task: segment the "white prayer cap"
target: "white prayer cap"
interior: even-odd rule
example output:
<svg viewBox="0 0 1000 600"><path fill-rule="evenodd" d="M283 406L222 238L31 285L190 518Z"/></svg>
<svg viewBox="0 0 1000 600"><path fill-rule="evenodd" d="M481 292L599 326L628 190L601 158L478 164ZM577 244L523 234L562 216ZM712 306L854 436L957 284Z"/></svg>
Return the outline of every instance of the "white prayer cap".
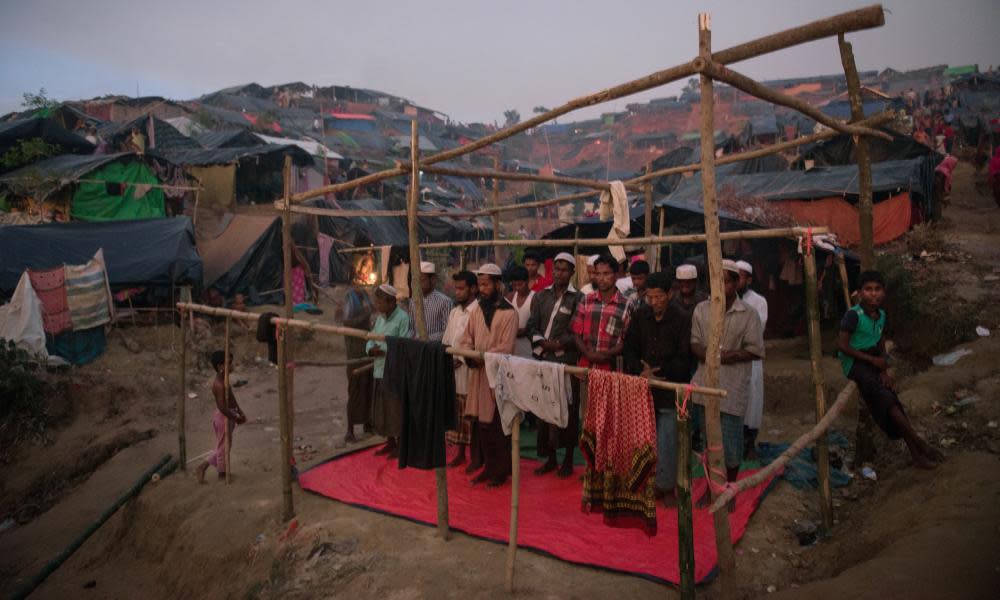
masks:
<svg viewBox="0 0 1000 600"><path fill-rule="evenodd" d="M475 274L480 275L502 276L502 271L498 265L491 263L486 263L481 265L478 269L474 271Z"/></svg>
<svg viewBox="0 0 1000 600"><path fill-rule="evenodd" d="M722 259L722 266L723 270L738 273L740 269L735 261L728 259Z"/></svg>
<svg viewBox="0 0 1000 600"><path fill-rule="evenodd" d="M575 261L574 256L566 252L562 252L555 255L554 261L563 261L567 262L571 265L575 266Z"/></svg>
<svg viewBox="0 0 1000 600"><path fill-rule="evenodd" d="M751 274L753 273L753 269L751 264L745 261L741 260L736 262L736 266L740 272L741 271Z"/></svg>
<svg viewBox="0 0 1000 600"><path fill-rule="evenodd" d="M436 274L436 265L432 262L422 261L420 264L420 272L424 274Z"/></svg>
<svg viewBox="0 0 1000 600"><path fill-rule="evenodd" d="M395 287L391 285L386 283L379 286L378 290L384 294L393 298L397 298L397 291Z"/></svg>
<svg viewBox="0 0 1000 600"><path fill-rule="evenodd" d="M684 264L677 267L675 273L675 278L678 280L687 280L698 279L697 269L695 265Z"/></svg>
<svg viewBox="0 0 1000 600"><path fill-rule="evenodd" d="M598 254L594 254L596 255L591 255L587 260L587 265L590 266L594 266L596 262L600 255Z"/></svg>

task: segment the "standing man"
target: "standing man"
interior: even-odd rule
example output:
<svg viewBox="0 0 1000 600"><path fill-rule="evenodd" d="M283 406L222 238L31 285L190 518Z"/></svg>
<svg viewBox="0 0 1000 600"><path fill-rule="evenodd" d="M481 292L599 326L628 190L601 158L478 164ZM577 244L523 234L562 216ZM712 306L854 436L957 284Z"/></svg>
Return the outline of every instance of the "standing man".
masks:
<svg viewBox="0 0 1000 600"><path fill-rule="evenodd" d="M394 394L388 392L383 384L386 350L386 344L382 341L369 340L366 344L366 353L375 358L373 367L374 387L373 414L372 419L375 432L387 438L387 442L383 448L377 451L375 455L387 455L391 458L398 457L398 441L402 428L402 407L400 399ZM388 284L382 284L375 292L375 307L378 314L372 333L395 337L406 337L410 329L410 320L406 313L397 306L396 289Z"/></svg>
<svg viewBox="0 0 1000 600"><path fill-rule="evenodd" d="M421 273L419 282L423 297L424 315L427 335L429 341L441 341L452 307L452 301L447 296L436 289L436 267L434 263L425 261L420 264ZM416 338L416 330L413 311L413 303L412 299L408 302L406 312L410 320L409 338Z"/></svg>
<svg viewBox="0 0 1000 600"><path fill-rule="evenodd" d="M468 271L459 271L452 275L456 305L451 310L446 328L441 341L445 346L457 346L466 330L472 309L477 305L478 288L476 276ZM455 374L457 429L446 433L446 441L458 447L458 453L448 466L457 466L465 463L465 447L470 445L475 434L473 424L466 416L466 405L469 369L464 358L455 356L454 360ZM482 456L470 457L474 464L482 464Z"/></svg>
<svg viewBox="0 0 1000 600"><path fill-rule="evenodd" d="M695 361L690 349L691 322L688 316L670 303L673 294L671 277L665 273L654 273L649 275L645 303L636 309L627 330L624 348L625 370L631 374L665 379L672 382L688 382ZM674 391L653 388L652 393L656 415L657 455L654 494L669 506L674 505L677 468L677 417Z"/></svg>
<svg viewBox="0 0 1000 600"><path fill-rule="evenodd" d="M529 286L529 274L526 268L522 266L514 266L509 272L508 277L511 289L509 293L505 295L506 300L513 306L518 315L518 327L517 340L515 346L515 354L521 357L530 358L532 350L526 327L530 316L531 306L535 293Z"/></svg>
<svg viewBox="0 0 1000 600"><path fill-rule="evenodd" d="M708 299L708 295L698 289L698 273L697 268L693 265L685 264L677 267L675 272L676 280L676 292L673 296L672 302L674 306L687 314L690 318L693 314L695 308L699 303Z"/></svg>
<svg viewBox="0 0 1000 600"><path fill-rule="evenodd" d="M536 253L532 251L526 251L523 257L523 265L528 274L528 288L533 291L539 291L551 284L551 279L548 275L544 276L539 273L542 263L540 256Z"/></svg>
<svg viewBox="0 0 1000 600"><path fill-rule="evenodd" d="M596 280L594 263L601 256L596 254L590 256L587 260L587 267L588 283L587 283L581 287L580 291L583 296L586 296L592 293L596 290Z"/></svg>
<svg viewBox="0 0 1000 600"><path fill-rule="evenodd" d="M473 441L477 442L484 459L482 472L472 480L473 484L488 482L488 487L497 487L504 484L510 474L511 466L510 437L503 434L493 389L490 387L483 361L479 359L466 358L466 364L470 368L466 404L466 416L477 421L478 432ZM501 293L501 270L496 264L486 263L476 271L479 294L477 305L470 312L469 321L459 347L466 350L509 354L513 353L518 326L517 314ZM470 468L475 466L477 447L472 446L473 460Z"/></svg>
<svg viewBox="0 0 1000 600"><path fill-rule="evenodd" d="M637 307L645 303L645 297L647 285L647 279L650 274L650 265L644 260L637 260L630 266L629 273L635 292L632 299L636 304Z"/></svg>
<svg viewBox="0 0 1000 600"><path fill-rule="evenodd" d="M632 310L632 305L615 285L616 279L617 260L608 255L602 255L595 260L595 274L597 290L583 298L579 303L571 327L580 356L578 366L611 370L614 360L622 353L624 337Z"/></svg>
<svg viewBox="0 0 1000 600"><path fill-rule="evenodd" d="M345 443L353 443L357 441L354 431L355 425L361 424L365 433L372 432L372 393L373 383L372 370L365 370L361 373L354 374L359 365L349 365L345 367L348 382L347 423L347 431L344 438ZM347 327L369 331L374 307L363 287L352 278L352 283L345 297L342 322ZM345 336L344 340L347 360L351 360L366 357L366 341L362 338Z"/></svg>
<svg viewBox="0 0 1000 600"><path fill-rule="evenodd" d="M631 298L635 292L633 281L629 275L628 262L628 258L624 258L620 263L616 263L616 279L615 284L619 291L623 293L627 298Z"/></svg>
<svg viewBox="0 0 1000 600"><path fill-rule="evenodd" d="M756 459L756 439L761 426L764 401L764 382L763 361L758 359L752 362L750 397L744 422L744 432L745 440L744 457L750 460ZM750 263L739 260L736 264L740 274L739 293L742 301L756 311L760 319L762 335L766 327L768 316L768 305L765 298L750 288L753 277L753 269Z"/></svg>
<svg viewBox="0 0 1000 600"><path fill-rule="evenodd" d="M718 387L727 391L727 396L720 401L721 422L727 481L736 482L743 453L743 423L748 403L752 369L752 361L764 358L764 345L759 315L738 298L739 272L734 260L722 260L726 308L720 349L721 357ZM710 328L711 301L707 300L698 304L693 314L691 332L691 350L700 363L691 383L705 387L705 363ZM703 407L695 405L695 412L703 413ZM730 511L736 506L732 502L729 507Z"/></svg>
<svg viewBox="0 0 1000 600"><path fill-rule="evenodd" d="M557 255L553 262L553 282L551 286L537 293L533 299L527 329L532 346L532 354L537 359L569 365L576 365L579 356L571 326L577 307L583 295L572 287L571 281L575 268L575 261L572 255L564 252ZM539 455L548 457L546 462L534 471L537 476L553 471L557 468L557 448L565 448L565 453L562 465L559 469L558 476L564 478L572 475L574 450L579 441L580 395L580 380L571 376L572 395L569 407L569 421L565 429L539 421L537 442Z"/></svg>

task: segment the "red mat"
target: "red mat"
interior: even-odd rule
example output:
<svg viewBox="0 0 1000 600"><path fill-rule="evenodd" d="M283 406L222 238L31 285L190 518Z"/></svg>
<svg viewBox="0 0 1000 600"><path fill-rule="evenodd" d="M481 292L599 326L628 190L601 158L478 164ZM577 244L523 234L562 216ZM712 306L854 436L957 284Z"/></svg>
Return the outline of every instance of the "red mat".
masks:
<svg viewBox="0 0 1000 600"><path fill-rule="evenodd" d="M667 509L659 505L657 510L658 534L651 538L638 529L620 529L604 526L601 514L584 514L580 509L582 485L578 477L560 479L551 474L541 477L533 475L538 462L526 459L522 461L518 544L520 548L538 551L572 563L637 575L663 582L679 583L676 509ZM374 455L375 447L333 458L298 475L302 489L352 505L432 525L436 524L437 504L434 472L398 468L395 462ZM451 528L479 538L508 543L511 485L495 489L471 485L463 467L448 469L449 514ZM707 509L695 509L693 518L695 533L695 578L698 583L711 579L716 571L716 556L712 516ZM742 537L749 519L773 481L774 477L738 495L736 509L730 516L730 529L734 542ZM708 485L703 478L694 481L693 490L695 497Z"/></svg>

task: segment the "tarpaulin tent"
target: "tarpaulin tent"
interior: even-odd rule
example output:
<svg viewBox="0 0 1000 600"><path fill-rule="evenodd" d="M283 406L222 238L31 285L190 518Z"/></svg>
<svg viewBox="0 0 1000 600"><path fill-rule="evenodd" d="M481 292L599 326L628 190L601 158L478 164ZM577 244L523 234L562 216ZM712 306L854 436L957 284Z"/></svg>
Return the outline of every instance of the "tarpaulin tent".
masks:
<svg viewBox="0 0 1000 600"><path fill-rule="evenodd" d="M0 123L0 155L7 153L21 141L35 139L39 139L48 144L59 146L60 153L83 154L93 154L95 146L82 137L67 130L53 119L36 117L23 119Z"/></svg>
<svg viewBox="0 0 1000 600"><path fill-rule="evenodd" d="M131 286L164 287L174 285L200 285L202 280L202 261L196 250L193 227L188 217L97 223L82 222L0 227L0 292L6 296L12 293L25 269L43 269L64 264L83 264L90 260L99 249L103 249L110 285L117 288Z"/></svg>
<svg viewBox="0 0 1000 600"><path fill-rule="evenodd" d="M203 261L204 269L203 283L205 288L216 288L225 298L231 298L238 293L245 295L249 304L258 304L266 302L275 302L274 293L281 294L283 266L281 219L271 216L233 215L224 231L217 237L210 240L202 239L197 242L197 249Z"/></svg>
<svg viewBox="0 0 1000 600"><path fill-rule="evenodd" d="M150 168L142 162L137 161L114 161L103 166L88 174L87 178L94 181L81 181L73 195L71 213L72 218L87 221L117 221L156 218L165 216L164 194L162 189L149 186L159 184L159 180Z"/></svg>

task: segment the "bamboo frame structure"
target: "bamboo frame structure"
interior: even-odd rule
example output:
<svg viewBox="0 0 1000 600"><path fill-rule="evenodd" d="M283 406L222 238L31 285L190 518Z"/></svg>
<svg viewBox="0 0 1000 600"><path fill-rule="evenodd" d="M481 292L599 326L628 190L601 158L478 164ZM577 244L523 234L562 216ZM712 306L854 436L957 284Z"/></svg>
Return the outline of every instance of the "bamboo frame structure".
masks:
<svg viewBox="0 0 1000 600"><path fill-rule="evenodd" d="M811 374L816 410L816 419L819 423L826 414L825 383L821 364L822 356L819 308L817 286L818 288L815 253L811 241L807 239L803 258L809 345ZM818 478L821 512L824 531L829 534L833 527L833 505L830 484L828 436L823 435L816 441Z"/></svg>
<svg viewBox="0 0 1000 600"><path fill-rule="evenodd" d="M874 268L873 206L872 191L871 158L867 140L862 136L855 136L856 153L859 175L859 200L858 205L859 217L861 266L863 271ZM853 123L865 118L860 92L860 81L855 62L852 45L845 40L844 33L839 33L838 44L847 84L852 118Z"/></svg>
<svg viewBox="0 0 1000 600"><path fill-rule="evenodd" d="M230 346L231 334L231 317L225 317L224 350L223 393L224 403L227 409L230 408L230 396L229 392L230 384L230 362L231 350ZM226 419L224 433L225 455L224 459L226 471L225 476L226 484L231 485L231 444L232 446L230 420L229 415L224 415Z"/></svg>
<svg viewBox="0 0 1000 600"><path fill-rule="evenodd" d="M676 410L677 426L677 468L676 493L677 493L679 564L681 600L693 600L695 596L693 516L691 485L691 422L689 417L680 410ZM679 401L682 393L676 391L675 395Z"/></svg>
<svg viewBox="0 0 1000 600"><path fill-rule="evenodd" d="M512 481L509 538L506 556L505 586L508 593L514 593L514 581L519 519L520 465L520 431L523 415L517 414L514 420L511 433L512 467L511 477Z"/></svg>
<svg viewBox="0 0 1000 600"><path fill-rule="evenodd" d="M178 440L178 458L179 466L183 471L187 471L186 434L186 410L187 388L187 330L184 323L184 309L179 310L180 320L180 367L179 379L180 387L177 402Z"/></svg>
<svg viewBox="0 0 1000 600"><path fill-rule="evenodd" d="M292 371L287 367L292 358L289 351L288 332L286 328L278 328L276 334L277 338L279 386L279 424L281 443L281 471L283 502L283 520L288 521L294 516L294 507L291 489L292 469L293 410L291 406L291 398L293 394ZM291 262L292 250L290 201L291 187L291 157L286 155L283 166L283 178L284 210L282 214L282 232L284 311L287 319L292 317L291 292Z"/></svg>

